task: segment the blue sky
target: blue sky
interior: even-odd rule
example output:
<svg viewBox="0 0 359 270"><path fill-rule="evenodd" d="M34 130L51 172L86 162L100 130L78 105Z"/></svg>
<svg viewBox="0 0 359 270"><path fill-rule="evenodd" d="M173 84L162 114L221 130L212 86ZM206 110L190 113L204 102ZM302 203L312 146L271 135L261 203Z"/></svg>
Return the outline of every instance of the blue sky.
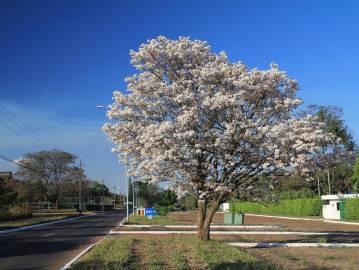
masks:
<svg viewBox="0 0 359 270"><path fill-rule="evenodd" d="M173 38L184 36L208 41L215 52L226 51L231 61L242 61L252 68L266 69L273 60L291 76L299 81L301 88L298 95L308 104L336 105L344 108L345 120L357 140L359 135L359 91L357 81L359 77L359 30L359 1L239 1L156 1L136 1L22 0L0 0L0 154L19 159L24 153L41 149L16 126L2 110L6 110L36 131L51 146L77 154L84 163L89 178L104 180L109 187L114 186L118 176L121 180L123 189L124 172L100 128L106 120L104 111L96 109L97 104L109 105L113 91L125 89L124 78L135 71L129 63L129 50L138 48L140 44L159 35L164 35ZM12 165L0 161L0 170L15 169Z"/></svg>

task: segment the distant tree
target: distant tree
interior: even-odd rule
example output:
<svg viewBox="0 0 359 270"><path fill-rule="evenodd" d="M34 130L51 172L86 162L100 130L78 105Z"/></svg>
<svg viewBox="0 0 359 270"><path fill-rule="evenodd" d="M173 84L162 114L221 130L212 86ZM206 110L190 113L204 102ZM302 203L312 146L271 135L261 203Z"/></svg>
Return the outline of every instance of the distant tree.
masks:
<svg viewBox="0 0 359 270"><path fill-rule="evenodd" d="M153 207L158 201L160 197L161 191L158 185L146 182L142 182L138 181L140 182L136 182L136 187L138 190L138 195L139 205L143 207Z"/></svg>
<svg viewBox="0 0 359 270"><path fill-rule="evenodd" d="M157 203L156 202L156 207L159 211L160 215L166 215L166 214L174 209L177 202L177 196L175 192L169 189L168 189L161 192L160 197Z"/></svg>
<svg viewBox="0 0 359 270"><path fill-rule="evenodd" d="M188 193L186 194L180 198L179 197L178 203L180 207L185 209L186 210L196 210L197 206L197 196L196 198L195 194Z"/></svg>
<svg viewBox="0 0 359 270"><path fill-rule="evenodd" d="M5 205L9 205L15 202L17 198L17 192L11 187L9 182L13 180L9 179L0 178L0 207Z"/></svg>
<svg viewBox="0 0 359 270"><path fill-rule="evenodd" d="M358 192L359 182L359 155L358 155L354 166L353 169L353 173L352 178L354 190L356 192Z"/></svg>
<svg viewBox="0 0 359 270"><path fill-rule="evenodd" d="M61 186L65 180L70 178L70 175L74 173L74 167L76 156L72 154L59 150L52 150L48 151L43 151L27 154L18 162L22 165L16 173L16 177L21 180L37 185L42 185L46 191L46 199L58 202Z"/></svg>
<svg viewBox="0 0 359 270"><path fill-rule="evenodd" d="M158 205L163 206L168 206L175 205L177 201L177 196L175 192L169 189L164 191L163 191L160 196L160 198L158 202Z"/></svg>
<svg viewBox="0 0 359 270"><path fill-rule="evenodd" d="M85 186L83 187L87 189L86 190L87 195L92 196L106 196L109 194L109 190L107 186L106 185L95 180L87 180Z"/></svg>
<svg viewBox="0 0 359 270"><path fill-rule="evenodd" d="M170 181L178 192L189 190L196 194L198 207L198 236L204 240L209 240L210 224L214 214L222 203L228 199L236 190L246 190L264 174L306 172L307 161L319 148L320 143L330 140L334 137L322 129L322 125L317 116L294 117L293 113L302 102L296 95L298 85L296 81L290 78L273 63L268 70L249 69L242 63L231 63L224 52L217 54L212 52L210 46L205 42L183 38L172 40L161 36L141 46L138 51L131 51L131 63L138 69L138 73L127 79L128 93L114 92L114 101L107 114L112 121L104 126L104 130L116 145L114 150L119 153L122 160L129 163L131 173L153 181Z"/></svg>
<svg viewBox="0 0 359 270"><path fill-rule="evenodd" d="M350 179L351 171L350 167L352 166L355 158L356 145L352 135L350 132L343 119L343 111L341 108L333 106L324 106L312 105L308 107L308 113L317 115L320 120L324 123L326 131L335 135L338 140L334 141L328 141L321 145L321 149L311 161L313 176L317 182L317 186L318 194L321 195L321 187L327 190L327 194L348 190L348 179Z"/></svg>

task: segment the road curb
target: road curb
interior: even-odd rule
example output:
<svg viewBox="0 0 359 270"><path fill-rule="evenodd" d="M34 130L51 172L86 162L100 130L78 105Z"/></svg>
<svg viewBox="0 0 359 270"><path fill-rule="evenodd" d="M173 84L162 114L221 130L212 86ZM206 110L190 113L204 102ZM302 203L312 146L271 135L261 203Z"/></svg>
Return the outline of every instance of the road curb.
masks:
<svg viewBox="0 0 359 270"><path fill-rule="evenodd" d="M297 220L314 221L325 221L322 218L320 219L303 218L295 217L276 216L270 215L253 214L249 214L245 213L245 216L253 216L264 217L275 218L282 219Z"/></svg>
<svg viewBox="0 0 359 270"><path fill-rule="evenodd" d="M68 221L74 220L87 217L93 216L99 214L89 214L91 215L86 215L77 217L61 219L61 220L54 221L38 224L26 226L21 227L7 230L1 230L0 232L0 236L5 235L16 232L30 230L30 229L42 227L55 224L62 223Z"/></svg>
<svg viewBox="0 0 359 270"><path fill-rule="evenodd" d="M307 236L312 235L335 236L359 236L359 232L357 233L341 232L308 232L288 231L211 231L211 235L267 235L305 235ZM109 234L152 234L154 235L159 234L163 235L168 234L196 234L198 231L115 231L111 230Z"/></svg>
<svg viewBox="0 0 359 270"><path fill-rule="evenodd" d="M58 270L66 270L70 268L75 262L87 253L94 247L99 244L103 241L111 234L112 230L110 230L107 235L95 243L90 245L82 251L80 253L67 263L61 268ZM120 224L126 220L126 216L120 223Z"/></svg>
<svg viewBox="0 0 359 270"><path fill-rule="evenodd" d="M81 257L95 246L97 244L92 244L85 249L83 251L70 261L61 268L58 270L64 270L69 269L70 266Z"/></svg>
<svg viewBox="0 0 359 270"><path fill-rule="evenodd" d="M227 228L228 229L274 229L281 228L281 226L277 225L211 225L210 228L215 229ZM140 225L136 224L134 225L120 224L119 227L138 228L164 227L165 228L198 228L198 226L192 225L146 225L148 224Z"/></svg>
<svg viewBox="0 0 359 270"><path fill-rule="evenodd" d="M239 242L235 243L228 243L230 246L246 248L263 248L284 247L334 247L359 247L359 243L304 243L276 242L269 243L265 242L256 242L252 243L248 242Z"/></svg>
<svg viewBox="0 0 359 270"><path fill-rule="evenodd" d="M343 221L327 220L323 220L324 222L329 223L341 224L346 225L359 225L359 222L349 222Z"/></svg>

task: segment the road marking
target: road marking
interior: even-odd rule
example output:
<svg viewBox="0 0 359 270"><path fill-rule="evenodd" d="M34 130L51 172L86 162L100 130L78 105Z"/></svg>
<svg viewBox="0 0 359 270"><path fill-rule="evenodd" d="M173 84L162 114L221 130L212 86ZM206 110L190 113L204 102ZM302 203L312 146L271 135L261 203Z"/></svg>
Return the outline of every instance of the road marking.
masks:
<svg viewBox="0 0 359 270"><path fill-rule="evenodd" d="M71 218L67 218L59 220L46 223L39 224L27 226L22 227L13 229L5 230L1 230L0 233L0 237L7 234L15 232L24 231L29 230L35 228L43 227L55 224L62 223L75 220L77 219L90 217L98 214L91 214L89 215L82 216Z"/></svg>
<svg viewBox="0 0 359 270"><path fill-rule="evenodd" d="M65 270L69 268L73 263L86 253L96 245L94 244L92 244L85 249L83 251L70 261L61 268L59 269L61 270Z"/></svg>
<svg viewBox="0 0 359 270"><path fill-rule="evenodd" d="M43 235L45 237L46 237L56 234L54 233L51 233Z"/></svg>
<svg viewBox="0 0 359 270"><path fill-rule="evenodd" d="M283 247L359 247L359 243L292 243L284 242L286 243L280 242L267 243L265 242L256 242L252 243L248 242L239 242L237 243L229 243L230 246L248 248L262 248Z"/></svg>

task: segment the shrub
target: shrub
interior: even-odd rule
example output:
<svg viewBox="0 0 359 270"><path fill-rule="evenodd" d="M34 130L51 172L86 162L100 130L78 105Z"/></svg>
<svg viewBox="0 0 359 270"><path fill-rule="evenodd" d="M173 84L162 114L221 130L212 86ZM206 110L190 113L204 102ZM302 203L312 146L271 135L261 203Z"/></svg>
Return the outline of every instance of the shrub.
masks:
<svg viewBox="0 0 359 270"><path fill-rule="evenodd" d="M0 209L0 221L13 220L24 218L32 217L32 211L31 207L24 203L23 204L19 204L12 206L2 206Z"/></svg>
<svg viewBox="0 0 359 270"><path fill-rule="evenodd" d="M353 199L348 199L345 204L345 219L354 220L359 220L359 198L355 198Z"/></svg>
<svg viewBox="0 0 359 270"><path fill-rule="evenodd" d="M169 206L158 206L156 209L161 216L165 216L166 215L175 208L173 207L175 206L171 205Z"/></svg>
<svg viewBox="0 0 359 270"><path fill-rule="evenodd" d="M230 203L230 211L235 212L255 213L260 214L277 214L299 216L321 216L322 203L320 198L313 198L311 199L303 199L283 200L276 204L271 203L267 204L254 202L234 202Z"/></svg>

